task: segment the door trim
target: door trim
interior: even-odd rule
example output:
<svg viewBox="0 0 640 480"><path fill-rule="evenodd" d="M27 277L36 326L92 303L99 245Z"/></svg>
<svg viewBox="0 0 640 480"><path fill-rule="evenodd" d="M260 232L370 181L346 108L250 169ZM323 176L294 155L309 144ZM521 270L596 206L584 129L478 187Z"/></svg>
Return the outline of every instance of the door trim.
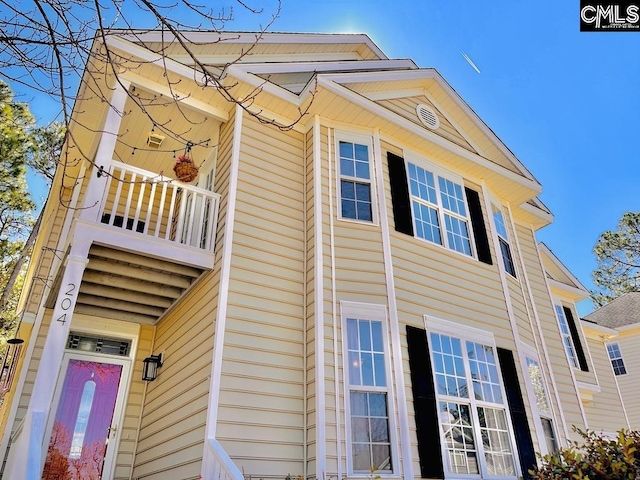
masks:
<svg viewBox="0 0 640 480"><path fill-rule="evenodd" d="M70 359L92 362L114 364L123 366L114 410L112 425L117 425L115 437L109 440L105 454L102 477L103 480L110 480L113 476L115 468L115 461L117 456L125 413L126 401L128 397L131 375L131 357L125 357L89 352L82 352L75 350L65 350L57 380L52 403L47 421L43 445L43 454L41 460L41 473L45 463L49 444L64 382Z"/></svg>

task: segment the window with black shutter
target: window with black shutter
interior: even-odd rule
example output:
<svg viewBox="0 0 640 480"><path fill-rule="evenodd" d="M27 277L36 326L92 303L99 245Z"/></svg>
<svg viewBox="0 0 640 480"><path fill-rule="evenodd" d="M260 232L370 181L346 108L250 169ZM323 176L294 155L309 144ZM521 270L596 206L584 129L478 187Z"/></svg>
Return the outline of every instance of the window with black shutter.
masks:
<svg viewBox="0 0 640 480"><path fill-rule="evenodd" d="M431 165L418 159L409 161L388 151L387 155L395 229L400 232L431 242L470 256L476 255L480 261L488 264L492 263L485 223L478 192L463 186L462 178L452 173Z"/></svg>

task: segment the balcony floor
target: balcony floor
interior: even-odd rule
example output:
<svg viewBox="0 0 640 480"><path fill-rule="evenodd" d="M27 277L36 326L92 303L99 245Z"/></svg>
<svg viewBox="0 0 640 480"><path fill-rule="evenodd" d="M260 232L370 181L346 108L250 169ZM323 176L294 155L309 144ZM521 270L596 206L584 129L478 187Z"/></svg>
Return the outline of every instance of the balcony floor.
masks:
<svg viewBox="0 0 640 480"><path fill-rule="evenodd" d="M144 324L155 324L158 320L206 270L155 258L110 247L93 244L89 252L89 261L83 276L74 312L89 315ZM52 302L57 298L62 273L62 269L48 298ZM51 304L47 308L54 308Z"/></svg>

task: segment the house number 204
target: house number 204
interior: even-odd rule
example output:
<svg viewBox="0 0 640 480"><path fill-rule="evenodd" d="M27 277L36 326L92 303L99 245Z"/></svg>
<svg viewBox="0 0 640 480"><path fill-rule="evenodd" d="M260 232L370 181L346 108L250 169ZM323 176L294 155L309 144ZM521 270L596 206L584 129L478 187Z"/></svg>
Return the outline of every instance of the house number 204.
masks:
<svg viewBox="0 0 640 480"><path fill-rule="evenodd" d="M55 320L64 325L67 321L67 312L72 306L73 302L72 297L73 299L73 293L76 289L76 285L72 283L67 284L67 289L64 293L59 305L61 309L65 312Z"/></svg>

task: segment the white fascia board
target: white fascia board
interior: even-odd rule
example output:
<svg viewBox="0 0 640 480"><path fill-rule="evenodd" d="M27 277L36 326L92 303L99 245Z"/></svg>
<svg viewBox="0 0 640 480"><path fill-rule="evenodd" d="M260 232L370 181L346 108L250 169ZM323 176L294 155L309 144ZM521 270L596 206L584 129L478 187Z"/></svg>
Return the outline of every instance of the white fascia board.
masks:
<svg viewBox="0 0 640 480"><path fill-rule="evenodd" d="M389 59L366 34L323 34L289 33L231 32L180 32L185 40L194 43L223 43L252 44L257 41L263 44L364 44L369 48L381 59ZM133 34L120 33L114 29L115 34L131 42L171 42L175 40L173 33L152 31Z"/></svg>
<svg viewBox="0 0 640 480"><path fill-rule="evenodd" d="M155 64L172 72L194 80L199 73L192 67L184 65L169 58L156 53L148 49L135 44L120 37L112 36L106 36L106 43L110 47L119 49L140 59Z"/></svg>
<svg viewBox="0 0 640 480"><path fill-rule="evenodd" d="M589 291L571 272L558 258L544 242L539 242L539 247L542 253L546 254L549 259L574 283L576 287L584 292L588 297Z"/></svg>
<svg viewBox="0 0 640 480"><path fill-rule="evenodd" d="M518 174L486 159L440 136L425 129L361 95L350 90L345 87L334 82L322 75L318 75L318 85L385 119L421 137L446 149L460 156L476 163L527 188L531 189L537 194L541 193L542 187L538 182Z"/></svg>
<svg viewBox="0 0 640 480"><path fill-rule="evenodd" d="M238 64L230 66L227 70L227 74L235 78L244 82L253 87L258 88L296 106L303 104L299 96L281 87L247 71Z"/></svg>
<svg viewBox="0 0 640 480"><path fill-rule="evenodd" d="M286 62L268 63L241 63L236 65L250 73L258 74L275 73L291 73L312 71L317 72L340 70L397 69L416 69L419 67L411 60L402 59L398 60L361 60L339 61Z"/></svg>
<svg viewBox="0 0 640 480"><path fill-rule="evenodd" d="M180 93L173 86L171 89L167 86L158 83L134 73L126 71L119 77L130 82L138 88L160 94L170 98L176 98L179 103L222 122L227 122L229 118L229 114L223 110L212 106L200 100L194 98L187 94Z"/></svg>
<svg viewBox="0 0 640 480"><path fill-rule="evenodd" d="M416 80L417 79L434 80L456 103L472 120L477 127L489 138L506 157L514 163L524 176L532 180L537 181L533 175L524 165L471 108L462 98L446 81L439 73L438 71L432 68L407 71L379 72L365 72L361 74L335 74L328 76L337 83L346 83L368 81Z"/></svg>
<svg viewBox="0 0 640 480"><path fill-rule="evenodd" d="M521 204L520 203L519 208L541 219L547 225L553 223L554 219L554 215L530 204L525 202Z"/></svg>
<svg viewBox="0 0 640 480"><path fill-rule="evenodd" d="M536 207L547 213L551 213L551 211L538 197L534 197L532 200Z"/></svg>
<svg viewBox="0 0 640 480"><path fill-rule="evenodd" d="M566 284L550 278L547 278L547 282L549 283L549 286L556 290L560 290L562 292L567 294L571 297L578 297L578 301L589 297L589 292L581 288L580 288Z"/></svg>
<svg viewBox="0 0 640 480"><path fill-rule="evenodd" d="M640 322L632 324L628 325L627 325L617 328L617 330L619 333L623 333L625 332L634 330L639 328L640 326Z"/></svg>
<svg viewBox="0 0 640 480"><path fill-rule="evenodd" d="M580 319L583 330L586 334L593 332L599 337L606 337L606 341L618 335L618 331L614 329L602 326L598 324Z"/></svg>

